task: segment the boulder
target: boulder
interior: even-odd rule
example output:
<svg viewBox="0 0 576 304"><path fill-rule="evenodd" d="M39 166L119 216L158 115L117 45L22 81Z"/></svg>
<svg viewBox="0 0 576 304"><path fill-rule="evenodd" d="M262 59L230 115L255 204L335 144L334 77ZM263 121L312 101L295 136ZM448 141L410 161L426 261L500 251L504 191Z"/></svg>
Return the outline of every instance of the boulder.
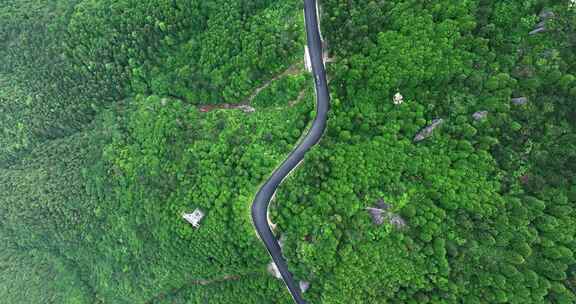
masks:
<svg viewBox="0 0 576 304"><path fill-rule="evenodd" d="M406 225L406 221L400 216L396 214L391 211L391 206L384 201L383 199L379 199L376 203L376 207L367 207L366 209L370 215L374 224L378 226L382 225L386 222L390 224L399 229L403 229Z"/></svg>
<svg viewBox="0 0 576 304"><path fill-rule="evenodd" d="M368 207L367 210L371 217L374 224L378 226L382 225L384 222L384 218L387 214L387 212L381 209L376 208L372 208Z"/></svg>
<svg viewBox="0 0 576 304"><path fill-rule="evenodd" d="M546 22L551 19L555 18L555 13L549 10L543 10L539 15L540 20L538 24L534 27L536 28L530 32L529 31L529 35L534 35L539 33L544 32L547 30L546 26Z"/></svg>
<svg viewBox="0 0 576 304"><path fill-rule="evenodd" d="M376 203L377 208L384 210L389 210L391 206L382 199L380 197Z"/></svg>
<svg viewBox="0 0 576 304"><path fill-rule="evenodd" d="M555 13L553 11L545 9L539 15L540 19L543 21L554 18L555 17Z"/></svg>
<svg viewBox="0 0 576 304"><path fill-rule="evenodd" d="M431 136L435 129L441 125L444 121L442 118L433 120L432 124L428 126L423 129L415 136L413 141L415 142L419 142Z"/></svg>
<svg viewBox="0 0 576 304"><path fill-rule="evenodd" d="M529 35L533 35L543 32L547 31L546 30L545 26L541 26L543 27L539 27L535 29L530 32L529 31Z"/></svg>
<svg viewBox="0 0 576 304"><path fill-rule="evenodd" d="M528 103L528 99L525 97L519 97L517 98L512 98L511 100L514 105L523 105L527 103Z"/></svg>
<svg viewBox="0 0 576 304"><path fill-rule="evenodd" d="M406 222L401 216L397 215L392 215L390 218L389 223L399 229L406 227Z"/></svg>
<svg viewBox="0 0 576 304"><path fill-rule="evenodd" d="M474 120L479 121L485 119L488 115L488 111L477 111L479 112L475 112L472 116Z"/></svg>
<svg viewBox="0 0 576 304"><path fill-rule="evenodd" d="M301 281L299 282L299 286L300 288L302 293L305 293L310 287L310 283L306 281Z"/></svg>

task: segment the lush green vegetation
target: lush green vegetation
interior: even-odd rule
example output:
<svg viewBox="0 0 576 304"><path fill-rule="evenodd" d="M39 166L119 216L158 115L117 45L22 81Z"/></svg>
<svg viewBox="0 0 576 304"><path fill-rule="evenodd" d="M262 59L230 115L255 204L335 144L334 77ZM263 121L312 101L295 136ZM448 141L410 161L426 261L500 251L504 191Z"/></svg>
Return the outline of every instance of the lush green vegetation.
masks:
<svg viewBox="0 0 576 304"><path fill-rule="evenodd" d="M334 106L328 134L306 162L278 193L276 219L287 238L286 250L298 277L314 281L307 298L314 303L575 303L575 229L576 177L574 164L576 147L574 106L576 82L573 75L576 71L574 28L576 13L565 4L555 6L541 1L435 1L429 4L418 1L324 1L324 28L335 63L330 66ZM374 226L364 208L373 206L381 198L408 223L404 228ZM415 133L436 118L445 118L445 123L426 142L412 143ZM528 35L538 21L536 16L545 8L551 9L556 16L548 22L549 31L536 35ZM397 91L404 95L404 104L394 105L391 99ZM529 103L517 106L510 101L512 97L528 97ZM482 110L489 111L485 119L477 121L471 115Z"/></svg>
<svg viewBox="0 0 576 304"><path fill-rule="evenodd" d="M252 296L244 296L244 304L275 298L278 303L291 300L281 282L265 273L269 258L254 232L249 215L251 199L262 180L290 150L307 125L313 105L313 91L300 67L304 39L301 4L297 1L254 1L250 3L215 1L15 1L0 9L2 34L1 105L0 191L4 194L0 204L0 271L2 278L0 296L9 303L157 303L172 299L194 304L214 292L216 303L238 303L239 294L251 289ZM255 103L256 113L244 113L239 110L217 110L201 114L197 105L241 102L251 97L258 88L264 88ZM200 207L208 214L197 231L181 219L181 214ZM292 107L288 104L299 96L303 101Z"/></svg>
<svg viewBox="0 0 576 304"><path fill-rule="evenodd" d="M0 208L0 296L6 303L290 303L291 299L282 283L265 272L270 259L253 231L249 212L254 192L293 147L313 118L314 90L302 67L304 36L301 1L79 0L5 0L0 7ZM284 250L295 278L312 283L304 297L311 303L576 303L576 107L576 10L566 1L411 0L365 1L322 0L322 28L333 63L328 64L332 98L331 116L325 137L279 190L270 210L277 233L285 238ZM365 208L375 206L383 200L402 222L375 225ZM207 213L197 231L181 219L181 214L199 207ZM438 117L445 121L428 139L414 144L414 135ZM531 35L542 11L551 11L543 32ZM229 105L250 104L256 111L248 114ZM219 105L225 109L202 112L198 107ZM392 98L399 91L404 103L395 105ZM483 120L472 117L477 111L488 111ZM528 99L522 106L511 101L521 96Z"/></svg>

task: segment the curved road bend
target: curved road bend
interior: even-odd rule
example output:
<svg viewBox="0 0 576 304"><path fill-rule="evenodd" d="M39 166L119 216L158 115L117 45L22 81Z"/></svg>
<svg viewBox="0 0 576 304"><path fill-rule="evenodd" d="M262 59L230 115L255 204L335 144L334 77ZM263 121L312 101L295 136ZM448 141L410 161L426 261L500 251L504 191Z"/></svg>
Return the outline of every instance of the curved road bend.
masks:
<svg viewBox="0 0 576 304"><path fill-rule="evenodd" d="M309 149L319 142L325 130L330 101L323 58L322 45L319 29L316 5L316 0L304 0L304 7L307 41L314 77L316 92L316 115L311 128L305 137L276 170L272 174L259 190L255 197L252 207L252 218L257 232L270 254L294 300L298 304L305 304L298 284L293 278L282 255L281 249L268 224L267 217L269 203L277 188L288 174L303 160L306 153Z"/></svg>

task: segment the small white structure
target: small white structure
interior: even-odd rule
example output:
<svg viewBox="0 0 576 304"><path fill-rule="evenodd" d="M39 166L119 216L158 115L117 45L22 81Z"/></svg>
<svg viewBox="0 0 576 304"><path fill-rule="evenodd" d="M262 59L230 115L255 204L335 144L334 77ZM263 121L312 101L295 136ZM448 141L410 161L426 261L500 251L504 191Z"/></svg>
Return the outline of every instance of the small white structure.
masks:
<svg viewBox="0 0 576 304"><path fill-rule="evenodd" d="M200 222L203 218L205 215L203 211L199 209L195 209L192 213L184 213L183 216L184 219L191 224L196 228L198 228L200 226Z"/></svg>
<svg viewBox="0 0 576 304"><path fill-rule="evenodd" d="M395 94L393 98L393 103L396 105L402 104L404 100L403 96L399 93L399 92Z"/></svg>

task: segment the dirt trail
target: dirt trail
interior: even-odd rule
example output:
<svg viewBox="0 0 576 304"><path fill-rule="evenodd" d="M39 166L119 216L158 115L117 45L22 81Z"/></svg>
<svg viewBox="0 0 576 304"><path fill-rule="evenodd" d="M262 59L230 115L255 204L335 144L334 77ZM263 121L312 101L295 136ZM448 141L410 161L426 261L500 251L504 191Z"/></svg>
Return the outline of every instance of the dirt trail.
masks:
<svg viewBox="0 0 576 304"><path fill-rule="evenodd" d="M275 76L271 79L267 81L255 90L249 97L245 99L242 103L251 103L256 96L263 90L268 87L271 83L280 79L287 76L296 75L302 72L302 62L297 62L291 66L283 72Z"/></svg>
<svg viewBox="0 0 576 304"><path fill-rule="evenodd" d="M246 113L250 113L256 110L250 105L256 96L263 90L270 86L273 82L278 80L287 76L296 75L302 72L302 62L297 62L282 72L273 77L257 88L256 88L252 94L240 102L238 103L227 103L217 104L203 105L199 105L198 108L201 112L209 112L216 109L240 109ZM298 101L303 97L299 96Z"/></svg>
<svg viewBox="0 0 576 304"><path fill-rule="evenodd" d="M289 102L289 106L292 107L296 105L304 98L306 91L306 89L302 89L299 94L297 98L296 99Z"/></svg>

